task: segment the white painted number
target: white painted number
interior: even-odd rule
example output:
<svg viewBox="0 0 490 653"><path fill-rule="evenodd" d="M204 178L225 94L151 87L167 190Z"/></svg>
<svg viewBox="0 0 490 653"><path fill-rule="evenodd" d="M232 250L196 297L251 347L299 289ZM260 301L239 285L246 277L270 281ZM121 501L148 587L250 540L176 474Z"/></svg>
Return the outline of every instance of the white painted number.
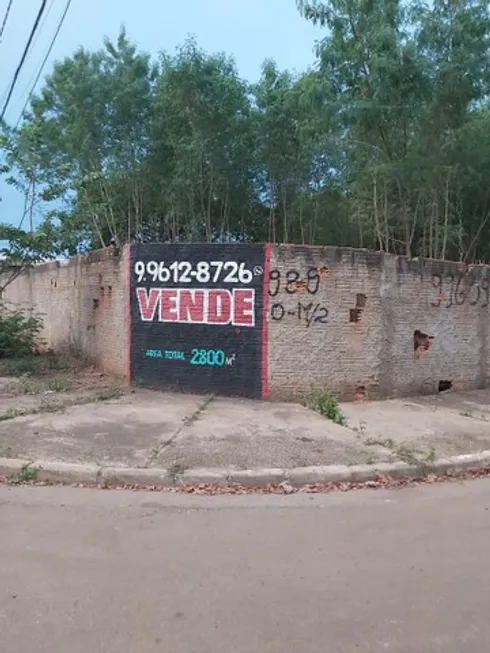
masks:
<svg viewBox="0 0 490 653"><path fill-rule="evenodd" d="M253 278L253 272L246 268L244 263L240 263L239 268L238 274L239 278L239 282L244 284L248 284L251 282Z"/></svg>
<svg viewBox="0 0 490 653"><path fill-rule="evenodd" d="M137 277L137 281L139 284L143 280L145 273L145 264L141 261L137 261L135 264L134 270L135 274Z"/></svg>
<svg viewBox="0 0 490 653"><path fill-rule="evenodd" d="M246 264L233 261L213 261L209 262L201 261L194 266L188 261L173 262L167 267L164 262L150 261L146 263L142 261L137 261L134 266L134 273L137 279L137 283L148 281L166 283L171 280L176 283L190 284L194 280L201 284L222 282L228 284L241 284L246 285L252 282L254 274L251 270L247 269Z"/></svg>
<svg viewBox="0 0 490 653"><path fill-rule="evenodd" d="M170 278L170 272L168 268L166 268L163 262L159 263L155 261L149 261L146 266L146 271L149 276L153 282L159 281L159 282L163 283L167 282Z"/></svg>
<svg viewBox="0 0 490 653"><path fill-rule="evenodd" d="M244 263L240 263L239 265L235 262L225 262L224 267L225 271L229 270L228 274L225 276L224 281L226 283L240 283L247 284L252 281L253 275L251 271L246 268Z"/></svg>
<svg viewBox="0 0 490 653"><path fill-rule="evenodd" d="M209 282L210 278L210 267L209 263L205 262L199 262L197 265L196 280L200 283L205 283Z"/></svg>
<svg viewBox="0 0 490 653"><path fill-rule="evenodd" d="M214 269L213 282L214 283L218 282L221 272L223 268L223 262L221 261L213 261L210 263L210 267Z"/></svg>
<svg viewBox="0 0 490 653"><path fill-rule="evenodd" d="M181 274L177 277L176 282L187 283L192 283L192 276L191 278L192 271L192 265L188 262L180 262L178 266L179 271Z"/></svg>

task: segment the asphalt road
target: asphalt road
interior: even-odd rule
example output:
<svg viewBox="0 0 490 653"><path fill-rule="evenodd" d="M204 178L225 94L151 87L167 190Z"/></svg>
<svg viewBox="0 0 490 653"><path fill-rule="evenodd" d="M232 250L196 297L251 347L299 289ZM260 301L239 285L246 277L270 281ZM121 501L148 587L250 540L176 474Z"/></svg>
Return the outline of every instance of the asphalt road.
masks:
<svg viewBox="0 0 490 653"><path fill-rule="evenodd" d="M231 497L198 498L161 494L52 488L0 487L0 651L7 653L366 653L481 653L490 649L490 480L389 491L368 491L313 496Z"/></svg>

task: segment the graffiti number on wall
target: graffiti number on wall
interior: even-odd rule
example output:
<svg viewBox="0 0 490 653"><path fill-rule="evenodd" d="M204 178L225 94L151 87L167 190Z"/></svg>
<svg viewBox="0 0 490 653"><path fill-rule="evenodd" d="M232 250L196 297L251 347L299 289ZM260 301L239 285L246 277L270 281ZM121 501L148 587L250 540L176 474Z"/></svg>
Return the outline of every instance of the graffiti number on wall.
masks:
<svg viewBox="0 0 490 653"><path fill-rule="evenodd" d="M326 267L310 267L304 276L297 269L290 269L283 273L277 269L272 269L270 273L268 296L275 298L282 292L292 296L301 291L307 295L316 295L319 289L321 276L329 271ZM326 324L329 313L328 309L320 304L307 301L290 305L289 300L285 304L277 300L271 307L270 315L272 321L281 321L288 316L295 319L308 328L313 324Z"/></svg>
<svg viewBox="0 0 490 653"><path fill-rule="evenodd" d="M467 303L471 306L479 306L483 308L487 307L490 302L490 282L487 278L480 281L475 281L470 285L464 283L464 277L460 275L450 275L444 276L436 274L432 276L432 286L435 291L435 296L431 303L432 307L441 307L450 308L453 306L461 306Z"/></svg>
<svg viewBox="0 0 490 653"><path fill-rule="evenodd" d="M298 302L294 310L287 310L281 303L273 304L271 308L271 319L275 321L280 321L286 316L294 317L308 328L314 323L326 323L328 316L328 309L318 304L310 303L306 305Z"/></svg>
<svg viewBox="0 0 490 653"><path fill-rule="evenodd" d="M301 278L301 274L297 270L293 269L287 271L284 278L278 269L272 269L270 273L269 296L276 297L282 289L289 294L294 294L300 290L305 290L310 294L317 294L320 282L320 274L317 268L312 267L307 270L306 278Z"/></svg>

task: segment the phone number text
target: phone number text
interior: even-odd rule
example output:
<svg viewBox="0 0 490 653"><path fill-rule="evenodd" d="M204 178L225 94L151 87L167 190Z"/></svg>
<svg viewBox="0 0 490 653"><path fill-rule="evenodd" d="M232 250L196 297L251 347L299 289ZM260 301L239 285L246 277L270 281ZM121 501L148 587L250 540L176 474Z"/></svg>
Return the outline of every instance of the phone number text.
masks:
<svg viewBox="0 0 490 653"><path fill-rule="evenodd" d="M201 261L194 264L187 261L173 262L167 266L165 262L153 261L136 261L134 265L134 272L138 283L147 281L165 283L170 282L188 284L195 282L202 283L215 283L219 282L233 284L250 284L255 276L263 274L262 266L255 266L252 270L247 267L246 263L238 263L234 261Z"/></svg>

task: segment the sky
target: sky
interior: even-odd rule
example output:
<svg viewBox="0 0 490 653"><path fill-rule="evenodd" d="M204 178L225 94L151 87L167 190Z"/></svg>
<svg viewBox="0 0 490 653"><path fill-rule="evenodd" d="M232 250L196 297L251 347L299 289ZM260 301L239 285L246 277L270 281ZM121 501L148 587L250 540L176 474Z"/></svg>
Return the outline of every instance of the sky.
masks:
<svg viewBox="0 0 490 653"><path fill-rule="evenodd" d="M183 43L187 36L194 35L201 47L210 52L226 52L234 57L241 76L250 81L258 80L264 58L275 58L280 68L301 71L314 64L314 45L322 36L322 31L303 19L297 10L295 0L166 0L73 0L70 9L43 73L48 75L55 61L70 55L79 45L92 50L100 47L105 36L115 40L121 27L125 25L128 37L142 49L155 55L162 50L171 51ZM14 0L0 46L0 100L2 106L42 0ZM47 9L20 76L6 114L7 123L15 124L27 98L40 64L45 55L65 5L65 0L48 0ZM23 200L17 192L0 179L0 221L17 224L22 214ZM9 0L0 0L0 22L4 16ZM37 87L42 86L42 78Z"/></svg>

